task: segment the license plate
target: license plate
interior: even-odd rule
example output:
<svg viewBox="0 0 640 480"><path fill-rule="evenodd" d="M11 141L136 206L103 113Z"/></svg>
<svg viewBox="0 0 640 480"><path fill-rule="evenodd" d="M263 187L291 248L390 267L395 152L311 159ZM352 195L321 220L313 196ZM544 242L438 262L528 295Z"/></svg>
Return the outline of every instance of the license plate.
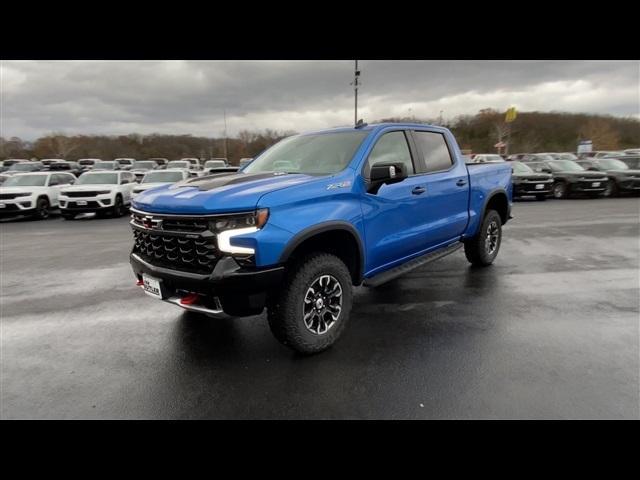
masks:
<svg viewBox="0 0 640 480"><path fill-rule="evenodd" d="M599 187L601 184L601 182L593 182L592 185L592 187Z"/></svg>
<svg viewBox="0 0 640 480"><path fill-rule="evenodd" d="M76 200L77 205L80 206L85 206L87 205L87 201L78 200L77 202Z"/></svg>
<svg viewBox="0 0 640 480"><path fill-rule="evenodd" d="M153 297L158 299L162 299L162 295L161 291L160 280L156 279L145 274L143 274L143 288L144 292Z"/></svg>
<svg viewBox="0 0 640 480"><path fill-rule="evenodd" d="M535 188L539 190L540 190L544 188L544 184L537 184Z"/></svg>

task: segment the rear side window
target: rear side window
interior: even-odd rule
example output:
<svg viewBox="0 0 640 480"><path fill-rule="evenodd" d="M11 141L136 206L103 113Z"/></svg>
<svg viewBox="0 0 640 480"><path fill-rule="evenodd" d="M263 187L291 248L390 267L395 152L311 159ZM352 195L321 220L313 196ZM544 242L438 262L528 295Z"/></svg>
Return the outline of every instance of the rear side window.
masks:
<svg viewBox="0 0 640 480"><path fill-rule="evenodd" d="M447 145L444 137L441 133L414 131L413 133L417 147L424 160L423 163L426 169L424 173L435 172L447 170L452 166L453 162Z"/></svg>
<svg viewBox="0 0 640 480"><path fill-rule="evenodd" d="M413 175L415 172L410 152L404 132L400 131L394 131L383 135L377 142L369 156L368 162L369 168L374 165L380 163L402 163L405 167L407 175Z"/></svg>

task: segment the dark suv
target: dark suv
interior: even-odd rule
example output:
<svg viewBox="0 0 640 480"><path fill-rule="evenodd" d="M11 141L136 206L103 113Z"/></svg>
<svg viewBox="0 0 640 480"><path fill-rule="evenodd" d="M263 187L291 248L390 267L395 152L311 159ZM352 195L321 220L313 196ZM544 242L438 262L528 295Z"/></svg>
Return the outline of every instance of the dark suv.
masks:
<svg viewBox="0 0 640 480"><path fill-rule="evenodd" d="M551 174L547 173L537 173L526 164L518 161L512 161L512 171L513 197L517 198L525 196L535 196L537 200L544 201L551 192L553 184L553 178Z"/></svg>
<svg viewBox="0 0 640 480"><path fill-rule="evenodd" d="M547 173L551 173L554 181L552 190L554 198L561 199L566 198L574 194L585 194L593 198L603 195L607 188L608 180L607 176L598 172L588 171L576 162L568 160L549 160L551 161L533 162L528 162L527 165L537 172Z"/></svg>
<svg viewBox="0 0 640 480"><path fill-rule="evenodd" d="M582 160L578 162L581 166L590 171L597 171L606 173L609 180L604 196L616 196L621 193L636 192L640 192L640 170L634 169L630 169L628 165L622 161L616 158L591 158L587 160Z"/></svg>

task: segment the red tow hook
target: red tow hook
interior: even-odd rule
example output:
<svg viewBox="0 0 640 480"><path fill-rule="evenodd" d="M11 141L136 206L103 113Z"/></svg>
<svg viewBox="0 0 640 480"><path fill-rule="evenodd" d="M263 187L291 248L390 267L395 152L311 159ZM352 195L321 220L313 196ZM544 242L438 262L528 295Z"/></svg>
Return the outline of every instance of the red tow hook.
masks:
<svg viewBox="0 0 640 480"><path fill-rule="evenodd" d="M191 305L196 304L198 300L200 295L196 293L191 293L180 299L180 304L185 305Z"/></svg>
<svg viewBox="0 0 640 480"><path fill-rule="evenodd" d="M137 286L143 286L144 284L145 283L141 280L137 280L136 285Z"/></svg>

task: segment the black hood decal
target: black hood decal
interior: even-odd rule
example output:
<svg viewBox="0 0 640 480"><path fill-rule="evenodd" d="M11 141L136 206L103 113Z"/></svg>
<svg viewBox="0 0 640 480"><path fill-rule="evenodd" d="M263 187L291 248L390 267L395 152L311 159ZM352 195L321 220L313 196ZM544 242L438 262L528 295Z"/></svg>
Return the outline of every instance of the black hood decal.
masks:
<svg viewBox="0 0 640 480"><path fill-rule="evenodd" d="M185 180L176 184L170 188L191 187L195 187L202 191L207 191L223 187L229 185L239 184L252 181L273 177L275 173L258 173L254 174L234 173L219 173Z"/></svg>

